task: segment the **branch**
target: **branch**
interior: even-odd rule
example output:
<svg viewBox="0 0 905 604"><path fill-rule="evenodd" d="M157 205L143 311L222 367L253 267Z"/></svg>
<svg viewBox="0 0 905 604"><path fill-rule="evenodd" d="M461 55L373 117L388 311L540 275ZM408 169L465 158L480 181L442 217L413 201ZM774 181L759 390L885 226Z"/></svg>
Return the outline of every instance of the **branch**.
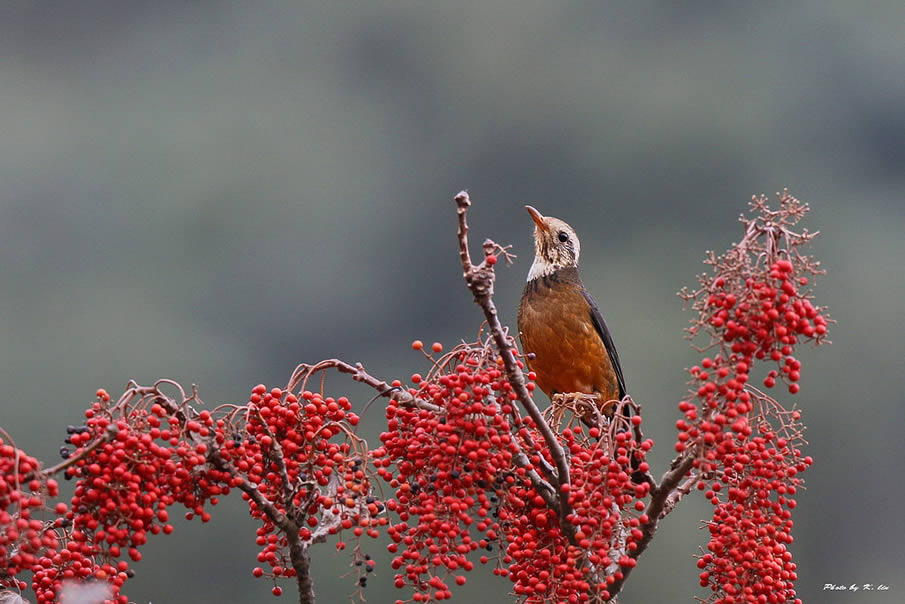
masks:
<svg viewBox="0 0 905 604"><path fill-rule="evenodd" d="M557 473L546 476L556 488L570 483L568 466L565 452L548 424L527 390L524 374L519 368L504 330L498 318L498 313L492 298L495 275L492 266L486 260L477 266L473 265L468 249L466 212L471 203L467 192L462 191L455 197L458 217L458 238L460 258L463 269L463 277L476 302L483 312L503 362L507 378L519 401L538 429L556 465ZM559 515L564 527L571 526L565 519L571 512L566 498L560 498ZM490 255L498 246L489 240L484 243L485 256Z"/></svg>
<svg viewBox="0 0 905 604"><path fill-rule="evenodd" d="M254 502L280 530L285 536L289 545L290 559L296 574L296 579L299 592L299 604L314 604L315 600L312 580L310 574L310 558L307 552L307 546L299 536L300 527L294 520L282 512L268 499L260 491L254 484L244 479L234 467L220 456L219 451L216 447L211 447L207 457L210 463L220 471L228 473L235 480L231 481Z"/></svg>
<svg viewBox="0 0 905 604"><path fill-rule="evenodd" d="M659 521L671 511L684 493L678 495L686 485L679 488L679 484L692 468L697 455L697 447L688 449L674 459L669 470L662 477L659 484L651 488L651 499L645 511L649 519L649 523L639 526L642 533L641 539L637 541L637 547L627 555L631 558L637 560L646 549L658 528ZM612 599L620 592L633 567L623 567L621 577L617 576L614 583L607 587Z"/></svg>

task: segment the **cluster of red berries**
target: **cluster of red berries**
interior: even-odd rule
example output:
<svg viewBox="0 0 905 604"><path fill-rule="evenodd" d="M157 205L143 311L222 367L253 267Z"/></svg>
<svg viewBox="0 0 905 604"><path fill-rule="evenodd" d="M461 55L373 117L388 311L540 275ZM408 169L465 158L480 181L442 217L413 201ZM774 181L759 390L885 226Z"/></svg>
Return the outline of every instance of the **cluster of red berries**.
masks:
<svg viewBox="0 0 905 604"><path fill-rule="evenodd" d="M378 537L378 527L386 523L382 504L372 496L367 470L367 453L361 446L356 448L351 429L359 420L347 398L324 398L319 394L306 391L299 396L277 388L269 390L262 384L253 389L246 409L244 426L232 433L219 427L215 436L222 459L236 468L238 473L230 482L235 488L247 480L282 514L287 516L299 527L298 534L302 541L312 542L316 535L334 535L345 529L352 531L356 539L364 535ZM269 573L262 566L254 569L253 576L278 578L296 576L289 555L287 538L268 513L243 491L243 498L248 502L251 515L263 523L257 530L256 544L262 548L257 557L258 561L269 566ZM275 585L273 595L281 595L282 589Z"/></svg>
<svg viewBox="0 0 905 604"><path fill-rule="evenodd" d="M699 480L697 487L716 508L709 526L711 536L707 553L698 560L701 585L711 587L714 594L712 601L725 604L748 602L790 602L794 600L795 565L787 548L792 539L791 510L797 505L794 496L801 481L799 476L812 462L811 457L803 457L799 448L800 412L783 412L771 398L741 390L733 402L722 398L723 404L715 410L705 403L703 410L686 400L679 405L686 417L677 422L680 451L691 441L701 446L695 469L709 480ZM724 382L740 379L737 372L731 379L727 375L714 391L707 391L703 398L711 404L732 391ZM694 367L693 374L699 379L707 371Z"/></svg>
<svg viewBox="0 0 905 604"><path fill-rule="evenodd" d="M187 508L186 519L211 520L207 508L232 489L252 484L273 506L265 511L243 490L253 515L263 522L257 532L258 560L271 568L254 568L254 576L294 577L287 550L286 526L276 527L274 517L290 518L299 538L310 543L348 528L356 536L378 537L378 527L387 523L383 505L371 495L367 469L368 455L363 443L351 430L359 421L346 397L335 400L305 391L299 396L260 385L253 389L248 405L215 415L170 400L153 388L136 387L114 404L103 389L87 412L85 425L68 427L67 447L61 448L66 479L77 479L70 507L59 502L54 509L57 518L46 524L37 519L46 506L46 498L58 496L57 482L40 474L39 462L0 440L0 573L5 585L25 589L26 583L14 577L23 570L32 571L32 587L38 602L58 601L65 580L105 581L109 586L109 602L128 602L119 588L133 573L128 564L141 559L140 549L150 535L172 533L169 508L177 503ZM364 587L375 562L364 556L358 587ZM279 596L283 589L275 585L272 593Z"/></svg>
<svg viewBox="0 0 905 604"><path fill-rule="evenodd" d="M387 408L387 431L380 435L383 446L373 452L378 475L395 489L395 499L388 500L387 507L400 521L388 527L397 587L414 586L413 601L426 602L450 599L452 584L463 585L467 579L461 572L473 569L472 554L483 564L495 561L494 574L509 577L521 602L566 601L588 601L593 593L604 599L608 575L635 562L627 554L642 534L638 528L647 518L621 513L628 508L636 515L645 508L642 499L648 495L649 484L633 485L631 455L647 470L643 457L652 442L636 443L629 432L617 434L614 456L595 440L599 430L590 429L590 439L574 428L557 435L568 456L572 480L555 496L568 503L568 513L549 503L528 475L555 464L531 418L521 416L515 401L517 397L489 343L462 344L435 363L427 378L415 373L408 391L415 401L391 401ZM516 465L515 456L524 456L528 462ZM417 340L412 347L423 348ZM443 349L435 344L434 353Z"/></svg>
<svg viewBox="0 0 905 604"><path fill-rule="evenodd" d="M499 574L507 574L514 584L514 591L523 601L532 603L605 601L610 597L608 586L621 577L622 569L634 566L636 561L629 555L642 537L640 526L650 520L642 513L645 508L643 499L649 495L650 483L633 484L632 475L635 470L648 471L643 454L652 447L652 441L635 442L630 432L618 432L615 437L615 456L611 456L600 442L592 442L567 428L561 435L561 444L569 452L570 483L562 486L561 493L571 511L564 517L572 532L571 536L533 488L514 488L500 514L509 544L503 562L510 562L508 569L500 569ZM591 428L590 437L596 438L597 428ZM640 424L640 416L634 416L635 424ZM638 465L632 466L632 455Z"/></svg>
<svg viewBox="0 0 905 604"><path fill-rule="evenodd" d="M46 551L56 549L57 539L51 526L47 526L42 520L47 497L58 496L58 486L55 480L42 481L34 477L41 466L37 460L0 438L0 587L13 587L24 590L27 585L14 577L22 571L31 569L35 566Z"/></svg>
<svg viewBox="0 0 905 604"><path fill-rule="evenodd" d="M795 495L801 480L798 476L812 463L811 457L802 457L795 444L764 428L757 430L757 436L750 437L751 430L747 425L731 443L729 438L716 448L718 470L711 484L700 481L698 487L715 506L714 516L709 524L710 538L706 553L698 559L701 586L709 586L715 595L713 601L728 604L755 602L783 603L790 602L801 603L795 598L794 581L798 578L788 545L793 541L791 511L796 505Z"/></svg>
<svg viewBox="0 0 905 604"><path fill-rule="evenodd" d="M467 581L462 572L471 570L475 564L466 555L477 550L493 551L501 538L500 508L510 486L524 481L525 470L516 471L511 461L515 452L511 421L515 419L512 390L499 366L480 355L481 350L456 354L451 360L451 370L438 372L426 381L418 373L411 377L417 388L409 388L408 392L429 405L401 404L393 399L386 408L387 431L380 435L383 446L372 452L377 474L395 490L396 498L387 501L388 509L398 515L400 522L389 526L387 532L393 542L388 548L390 552L400 554L392 560L392 567L400 572L395 577L396 587L415 586L414 601L421 602L450 599L452 584L462 585ZM433 346L434 353L443 350L438 344ZM482 536L471 535L474 527Z"/></svg>
<svg viewBox="0 0 905 604"><path fill-rule="evenodd" d="M50 603L59 601L65 581L91 581L106 582L109 587L110 600L105 601L124 604L129 600L118 592L130 573L126 561L120 561L116 564L109 562L98 564L94 555L94 548L84 543L70 539L48 548L32 567L32 587L38 602Z"/></svg>
<svg viewBox="0 0 905 604"><path fill-rule="evenodd" d="M706 302L696 307L701 313L700 324L706 327L717 344L718 352L690 369L694 397L678 404L684 417L677 421L678 437L676 448L680 453L693 444L697 447L696 471L703 477L696 485L715 506L707 551L698 561L701 585L712 588L711 601L725 603L795 601L795 565L787 548L792 539L791 509L796 506L794 497L801 480L798 475L813 461L800 453L800 413L785 411L773 400L746 385L755 362L768 359L777 363L780 369L770 371L764 381L765 386L774 387L777 377L787 383L790 394L798 393L801 365L793 355L796 344L809 340L820 343L826 335L828 319L798 288L808 284L798 265L782 258L763 270L719 270L727 266L716 263L718 272L708 288Z"/></svg>
<svg viewBox="0 0 905 604"><path fill-rule="evenodd" d="M208 466L206 441L213 433L214 420L208 411L203 411L194 419L181 418L169 408L157 403L114 408L105 392L99 391L98 399L86 412L86 425L71 428L67 441L77 448L72 455L78 460L66 470L66 477L78 479L66 519L72 523L67 545L35 574L34 585L40 601L50 601L59 596L60 581L72 577L92 576L111 582L116 601L127 602L127 597L118 594L123 581L132 574L127 558L137 562L141 559L140 547L145 544L149 535L172 533L168 509L177 502L188 508L187 519L197 515L205 522L211 519L204 505L216 505L218 496L230 491L224 484L229 475ZM94 567L84 565L88 559L99 561Z"/></svg>
<svg viewBox="0 0 905 604"><path fill-rule="evenodd" d="M807 276L797 276L792 261L781 259L771 265L766 275L748 275L743 284L723 276L717 277L707 302L709 312L706 318L710 325L730 347L732 353L749 365L752 357L761 360L768 358L777 363L780 369L770 371L764 382L765 387L773 387L778 377L787 383L790 393L798 393L801 364L792 354L795 345L802 339L812 339L819 343L826 337L828 320L806 295L797 289L808 284Z"/></svg>

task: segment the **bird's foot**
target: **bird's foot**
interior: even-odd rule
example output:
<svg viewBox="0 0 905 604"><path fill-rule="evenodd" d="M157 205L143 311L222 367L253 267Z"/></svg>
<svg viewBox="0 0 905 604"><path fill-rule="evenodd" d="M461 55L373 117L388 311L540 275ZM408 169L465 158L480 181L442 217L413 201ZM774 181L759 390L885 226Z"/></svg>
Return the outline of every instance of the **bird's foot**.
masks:
<svg viewBox="0 0 905 604"><path fill-rule="evenodd" d="M600 393L571 392L573 393L556 393L552 398L553 406L558 415L567 410L581 419L583 423L590 427L596 427L602 431L606 429L609 423L609 419L613 416L618 401L603 401Z"/></svg>

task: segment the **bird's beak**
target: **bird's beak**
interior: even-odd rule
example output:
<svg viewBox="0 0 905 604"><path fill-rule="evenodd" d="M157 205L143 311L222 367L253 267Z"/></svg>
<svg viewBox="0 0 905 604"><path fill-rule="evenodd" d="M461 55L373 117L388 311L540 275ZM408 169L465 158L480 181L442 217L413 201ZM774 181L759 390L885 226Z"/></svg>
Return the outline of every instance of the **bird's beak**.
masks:
<svg viewBox="0 0 905 604"><path fill-rule="evenodd" d="M524 206L531 216L538 228L548 233L549 228L545 221L545 217L536 209L529 205Z"/></svg>

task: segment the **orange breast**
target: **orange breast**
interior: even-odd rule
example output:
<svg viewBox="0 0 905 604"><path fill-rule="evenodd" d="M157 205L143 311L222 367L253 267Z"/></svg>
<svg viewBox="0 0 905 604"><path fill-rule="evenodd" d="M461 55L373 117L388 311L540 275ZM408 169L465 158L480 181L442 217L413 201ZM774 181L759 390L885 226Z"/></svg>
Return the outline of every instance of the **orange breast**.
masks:
<svg viewBox="0 0 905 604"><path fill-rule="evenodd" d="M553 394L577 392L602 394L603 401L619 398L618 381L603 342L592 323L590 307L583 295L580 282L557 278L555 274L535 280L527 285L519 307L518 324L524 354L534 353L534 360L527 360L528 367L536 373L536 385L552 399Z"/></svg>

